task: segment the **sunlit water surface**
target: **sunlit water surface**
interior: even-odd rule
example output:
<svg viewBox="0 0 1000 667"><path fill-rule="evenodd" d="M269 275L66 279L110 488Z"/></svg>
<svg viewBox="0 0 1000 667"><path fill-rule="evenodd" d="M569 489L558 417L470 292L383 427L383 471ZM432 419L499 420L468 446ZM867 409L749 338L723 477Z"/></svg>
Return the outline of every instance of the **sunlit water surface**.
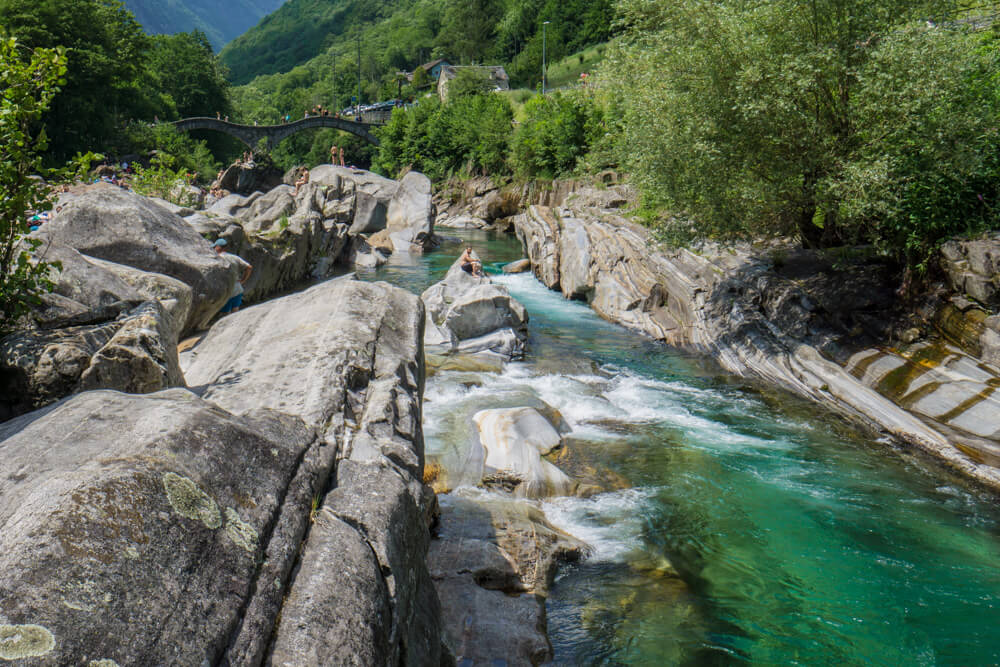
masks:
<svg viewBox="0 0 1000 667"><path fill-rule="evenodd" d="M471 413L487 407L531 405L540 400L558 409L573 430L555 463L575 477L604 491L588 498L558 498L541 504L551 522L590 544L594 553L583 563L562 569L548 601L549 632L558 664L985 665L1000 663L1000 514L994 498L972 490L934 464L878 441L818 409L780 392L762 391L728 377L708 362L685 356L598 318L590 309L546 289L529 275L496 276L529 311L531 322L528 358L497 373L440 372L429 377L426 390L425 433L429 457L459 446L472 435ZM418 293L441 278L462 247L453 244L431 254L400 259L362 278L388 281ZM516 239L466 232L491 270L522 255Z"/></svg>

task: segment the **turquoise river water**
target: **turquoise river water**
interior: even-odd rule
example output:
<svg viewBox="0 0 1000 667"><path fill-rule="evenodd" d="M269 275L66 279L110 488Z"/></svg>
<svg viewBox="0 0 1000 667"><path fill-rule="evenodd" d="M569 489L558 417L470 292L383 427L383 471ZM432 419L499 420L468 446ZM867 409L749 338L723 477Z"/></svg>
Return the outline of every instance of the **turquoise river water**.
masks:
<svg viewBox="0 0 1000 667"><path fill-rule="evenodd" d="M995 498L967 486L939 466L883 441L784 393L760 389L726 375L709 362L686 356L598 318L585 304L567 301L524 274L494 277L528 308L531 319L528 358L469 382L469 372L441 371L427 379L424 432L429 457L472 435L471 414L486 407L529 405L539 399L558 409L573 429L556 463L575 478L604 490L590 497L557 498L540 504L551 522L590 545L594 553L582 563L562 568L546 605L556 664L605 665L1000 665L1000 511ZM363 278L389 281L418 293L441 277L462 248L447 245L436 253L395 261ZM516 239L467 232L492 271L523 254Z"/></svg>

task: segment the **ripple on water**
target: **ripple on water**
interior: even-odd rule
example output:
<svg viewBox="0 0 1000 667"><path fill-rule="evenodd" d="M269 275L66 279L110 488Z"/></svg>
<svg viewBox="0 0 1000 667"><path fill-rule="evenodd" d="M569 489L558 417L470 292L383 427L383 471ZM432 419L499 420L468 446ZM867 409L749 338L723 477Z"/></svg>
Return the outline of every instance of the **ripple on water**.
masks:
<svg viewBox="0 0 1000 667"><path fill-rule="evenodd" d="M590 560L563 571L549 595L548 618L557 664L821 664L908 665L1000 663L1000 513L993 498L981 497L935 468L904 458L877 439L780 392L746 387L717 377L694 362L595 317L585 304L566 301L527 275L497 277L528 309L532 319L529 358L498 373L465 374L440 372L428 380L425 412L427 452L462 446L475 410L538 400L558 409L573 430L569 448L579 448L578 462L599 470L605 465L636 486L582 498L553 498L540 503L551 523L593 545ZM430 255L424 285L447 263ZM518 257L519 248L492 246L487 252Z"/></svg>

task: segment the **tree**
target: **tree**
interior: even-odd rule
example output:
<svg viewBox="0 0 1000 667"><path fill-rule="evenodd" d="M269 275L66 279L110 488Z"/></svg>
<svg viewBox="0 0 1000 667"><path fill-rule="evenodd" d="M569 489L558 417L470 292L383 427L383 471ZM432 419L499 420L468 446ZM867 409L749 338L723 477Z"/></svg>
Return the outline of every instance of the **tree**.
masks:
<svg viewBox="0 0 1000 667"><path fill-rule="evenodd" d="M472 95L480 95L492 93L496 86L491 80L489 75L485 70L478 68L468 68L464 67L457 69L456 75L452 80L447 82L447 94L449 101Z"/></svg>
<svg viewBox="0 0 1000 667"><path fill-rule="evenodd" d="M170 97L178 117L214 116L217 112L228 116L232 110L228 94L229 85L225 77L225 70L214 54L209 40L203 33L195 31L190 33L180 33L173 35L160 35L152 38L152 46L147 59L149 72L155 89Z"/></svg>
<svg viewBox="0 0 1000 667"><path fill-rule="evenodd" d="M461 64L470 64L492 54L497 25L501 18L502 9L498 0L449 0L445 11L441 29L437 39L439 45L455 55Z"/></svg>
<svg viewBox="0 0 1000 667"><path fill-rule="evenodd" d="M0 332L5 332L18 322L32 304L37 303L40 292L51 288L47 264L32 261L31 253L40 242L24 237L28 233L27 214L30 210L41 211L50 209L48 189L31 177L42 169L39 153L47 147L48 138L38 122L58 91L66 71L66 55L61 49L36 49L31 52L20 45L15 38L0 38L0 308Z"/></svg>
<svg viewBox="0 0 1000 667"><path fill-rule="evenodd" d="M51 143L50 158L60 161L78 152L102 145L119 130L121 118L150 117L155 111L149 99L151 91L140 82L150 41L133 17L118 0L0 0L0 26L25 46L32 48L62 47L65 51L68 67L65 85L44 118Z"/></svg>
<svg viewBox="0 0 1000 667"><path fill-rule="evenodd" d="M412 85L414 89L418 91L431 84L431 80L427 72L422 65L416 68L413 73Z"/></svg>
<svg viewBox="0 0 1000 667"><path fill-rule="evenodd" d="M586 92L582 91L559 92L548 95L536 95L524 105L524 120L517 129L512 140L512 161L516 172L521 176L555 178L572 172L579 160L596 140L600 132L602 116L600 109Z"/></svg>
<svg viewBox="0 0 1000 667"><path fill-rule="evenodd" d="M776 0L769 2L697 0L622 0L619 5L626 30L623 48L605 64L604 73L624 112L621 160L631 169L649 207L666 209L692 222L702 236L750 237L768 234L797 234L809 245L826 245L855 240L886 240L889 251L902 258L906 253L897 240L890 242L846 200L865 190L859 169L851 187L845 186L847 167L863 156L870 125L879 115L865 110L865 96L878 91L863 87L860 79L875 80L889 61L881 61L880 44L892 42L894 35L933 16L954 15L954 2L901 0ZM911 83L950 76L944 58L925 64L917 49L895 51L896 69L909 68ZM908 111L918 91L898 77L881 81L895 90L877 96ZM924 109L907 119L908 138L919 142L921 130L934 131L938 121ZM956 121L968 122L975 113L983 126L995 123L994 106L980 105L959 113L945 112ZM917 34L912 39L953 41L960 52L961 31L939 28ZM952 96L945 103L966 104L961 96ZM987 153L991 144L980 142L976 150ZM971 141L973 133L955 133Z"/></svg>
<svg viewBox="0 0 1000 667"><path fill-rule="evenodd" d="M490 94L458 97L445 104L434 98L422 100L412 108L395 110L389 123L378 131L380 145L372 168L388 176L395 176L408 167L418 170L434 180L440 180L455 174L480 172L501 173L507 171L508 144L513 113L506 97Z"/></svg>

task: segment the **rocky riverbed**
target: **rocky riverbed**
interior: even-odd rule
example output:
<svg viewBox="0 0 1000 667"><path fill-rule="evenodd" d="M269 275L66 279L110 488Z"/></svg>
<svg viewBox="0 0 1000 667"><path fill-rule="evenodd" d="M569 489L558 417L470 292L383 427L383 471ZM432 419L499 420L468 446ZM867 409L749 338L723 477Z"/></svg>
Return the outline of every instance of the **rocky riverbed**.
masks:
<svg viewBox="0 0 1000 667"><path fill-rule="evenodd" d="M41 258L62 262L52 270L56 289L34 313L29 328L0 342L7 421L0 428L0 658L20 664L320 665L349 659L356 664L441 664L450 655L442 643L440 604L425 561L438 508L433 492L423 484L422 394L424 309L418 297L395 287L357 282L350 275L229 315L179 357L177 339L205 327L228 297L237 275L209 247L220 236L256 265L247 301L349 269L367 252L366 235L383 232L396 253L419 252L432 241L433 219L429 182L417 173L398 183L359 171L317 168L312 183L295 195L289 186L220 202L206 211L190 212L104 185L66 198L58 215L38 232Z"/></svg>
<svg viewBox="0 0 1000 667"><path fill-rule="evenodd" d="M577 183L503 191L484 181L470 182L461 196L432 199L429 180L413 172L397 182L357 170L323 166L297 193L286 183L248 196L230 195L201 210L178 207L101 185L65 198L61 212L36 233L53 268L54 293L46 296L26 329L0 341L3 406L0 447L0 658L32 664L336 664L347 654L360 664L448 664L454 660L538 664L552 658L545 608L559 564L585 560L595 548L554 524L542 510L628 485L593 465L570 428L587 429L598 416L562 418L573 402L517 389L468 413L461 445L424 460L424 374L446 373L469 391L531 354L527 310L501 281L467 274L456 264L418 297L405 289L355 280L350 269L368 270L435 247L436 208L446 225L501 228L516 233L528 257L517 266L569 299L584 301L599 315L664 342L716 358L729 372L782 387L927 451L979 482L1000 489L997 408L996 239L956 241L944 253L949 284L924 300L918 318L901 311L883 265L865 260L836 264L824 255L782 247L663 251L621 213L632 195L624 186ZM617 387L604 371L584 366L559 378L586 409L606 405L613 432ZM238 276L209 247L216 237L254 265L245 310L212 323ZM673 583L681 577L667 559L642 567ZM178 355L178 340L197 332L198 340ZM264 301L318 280L312 288Z"/></svg>
<svg viewBox="0 0 1000 667"><path fill-rule="evenodd" d="M647 230L631 222L622 210L635 197L628 187L615 185L608 175L608 185L568 182L501 188L486 179L443 191L437 204L446 214L439 224L468 228L494 227L516 231L537 280L568 298L586 301L600 316L665 342L711 356L732 373L788 389L935 456L949 466L994 489L1000 489L1000 403L993 393L1000 380L997 352L1000 345L1000 236L952 241L943 248L941 262L946 282L907 307L900 302L891 270L861 249L836 256L779 244L763 247L718 247L711 245L677 251L659 249Z"/></svg>

